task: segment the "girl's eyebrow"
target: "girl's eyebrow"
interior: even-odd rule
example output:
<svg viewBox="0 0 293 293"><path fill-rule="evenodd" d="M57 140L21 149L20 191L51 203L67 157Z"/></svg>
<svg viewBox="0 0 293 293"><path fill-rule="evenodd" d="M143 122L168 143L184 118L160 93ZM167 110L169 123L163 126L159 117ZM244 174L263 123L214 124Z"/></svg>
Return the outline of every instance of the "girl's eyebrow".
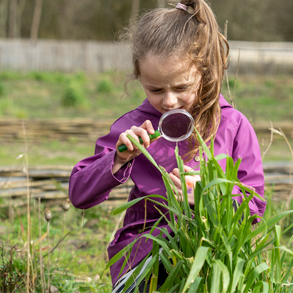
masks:
<svg viewBox="0 0 293 293"><path fill-rule="evenodd" d="M195 83L190 81L188 82L183 82L176 84L173 86L171 87L176 87L189 86L194 84ZM161 88L161 87L156 85L152 85L144 84L145 87L150 88Z"/></svg>
<svg viewBox="0 0 293 293"><path fill-rule="evenodd" d="M193 84L195 82L188 81L190 82L182 82L175 85L174 86L174 87L189 86Z"/></svg>

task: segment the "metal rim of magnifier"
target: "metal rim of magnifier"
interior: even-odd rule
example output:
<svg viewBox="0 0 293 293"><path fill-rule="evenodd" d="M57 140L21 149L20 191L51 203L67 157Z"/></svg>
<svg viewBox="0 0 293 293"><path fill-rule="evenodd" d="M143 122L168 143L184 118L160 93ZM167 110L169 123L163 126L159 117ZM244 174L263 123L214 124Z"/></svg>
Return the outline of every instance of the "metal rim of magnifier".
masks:
<svg viewBox="0 0 293 293"><path fill-rule="evenodd" d="M193 132L194 120L191 114L185 110L181 109L173 109L175 110L170 110L164 113L160 119L159 124L159 130L162 136L163 137L168 140L174 142L182 141L188 138L192 133ZM177 138L171 137L165 134L162 128L162 124L165 118L173 114L179 114L177 113L187 116L190 120L188 131L185 135L182 136Z"/></svg>

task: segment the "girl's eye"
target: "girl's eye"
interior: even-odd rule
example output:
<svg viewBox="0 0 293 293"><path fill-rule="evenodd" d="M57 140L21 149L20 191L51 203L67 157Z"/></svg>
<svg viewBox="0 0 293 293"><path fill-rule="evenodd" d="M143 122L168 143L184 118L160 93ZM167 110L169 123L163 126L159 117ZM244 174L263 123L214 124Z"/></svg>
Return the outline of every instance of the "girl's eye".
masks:
<svg viewBox="0 0 293 293"><path fill-rule="evenodd" d="M161 91L163 89L154 89L150 90L150 92L156 93Z"/></svg>
<svg viewBox="0 0 293 293"><path fill-rule="evenodd" d="M181 86L183 87L179 87L175 89L180 91L182 90L185 90L189 87L187 86Z"/></svg>

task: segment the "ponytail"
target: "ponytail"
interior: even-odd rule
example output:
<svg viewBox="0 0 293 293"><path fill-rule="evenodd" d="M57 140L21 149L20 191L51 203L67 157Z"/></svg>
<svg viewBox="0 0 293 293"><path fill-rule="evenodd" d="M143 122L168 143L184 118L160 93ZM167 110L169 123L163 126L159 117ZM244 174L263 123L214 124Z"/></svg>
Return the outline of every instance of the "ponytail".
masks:
<svg viewBox="0 0 293 293"><path fill-rule="evenodd" d="M227 58L229 51L229 46L227 41L224 36L220 33L219 28L214 13L207 3L203 0L182 0L181 3L192 9L192 16L197 20L198 24L194 41L189 47L188 53L191 61L190 66L195 65L197 69L201 74L201 78L199 90L197 94L198 98L193 107L192 114L195 119L195 125L206 142L210 141L211 136L215 136L217 130L219 125L221 112L219 102L219 97L221 90L224 71L226 68ZM191 150L187 155L190 160L197 152L199 144L194 133L189 142Z"/></svg>

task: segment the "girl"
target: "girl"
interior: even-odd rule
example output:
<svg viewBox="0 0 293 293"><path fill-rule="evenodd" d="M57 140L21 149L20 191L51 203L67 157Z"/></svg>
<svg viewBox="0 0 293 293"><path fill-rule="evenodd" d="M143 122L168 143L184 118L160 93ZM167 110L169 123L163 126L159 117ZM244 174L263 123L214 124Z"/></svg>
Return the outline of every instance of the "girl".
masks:
<svg viewBox="0 0 293 293"><path fill-rule="evenodd" d="M242 114L231 107L220 93L229 48L226 40L219 32L213 12L203 0L182 0L174 9L159 8L143 15L131 34L133 67L133 73L130 79L139 79L146 95L145 101L137 108L120 117L112 126L109 134L96 140L95 156L84 159L74 167L70 180L69 195L74 206L87 209L106 200L114 187L125 182L130 176L135 184L129 195L129 201L150 194L166 195L166 190L159 171L145 158L125 135L129 134L137 139L141 137L144 145L159 165L166 169L177 187L181 189L174 151L176 143L161 138L151 144L148 133L153 134L163 113L172 109L186 109L194 118L196 127L207 142L214 136L215 140L214 145L215 155L226 152L235 160L242 158L238 176L241 182L254 188L259 195L263 196L264 188L264 178L260 152L256 136L249 122ZM147 233L160 216L159 208L163 213L167 211L149 202L141 201L127 210L122 227L116 234L108 249L109 259L134 240L142 229ZM135 268L139 263L152 249L152 241L143 241L135 243L127 265L118 281L118 277L124 258L117 261L111 268L112 280L115 292L120 292L124 287L119 285L125 281L125 274ZM198 166L198 142L194 133L189 139L178 144L180 155L184 157L187 170ZM255 197L250 203L251 214L263 215L266 204ZM237 201L242 202L241 192L236 185L233 192ZM117 146L125 144L128 150L124 152L118 152ZM188 202L194 205L192 192ZM225 170L225 161L221 160L221 167ZM160 272L160 279L164 279L164 272ZM161 221L160 228L167 223ZM155 230L154 235L158 235L159 231ZM194 182L200 178L194 177Z"/></svg>

